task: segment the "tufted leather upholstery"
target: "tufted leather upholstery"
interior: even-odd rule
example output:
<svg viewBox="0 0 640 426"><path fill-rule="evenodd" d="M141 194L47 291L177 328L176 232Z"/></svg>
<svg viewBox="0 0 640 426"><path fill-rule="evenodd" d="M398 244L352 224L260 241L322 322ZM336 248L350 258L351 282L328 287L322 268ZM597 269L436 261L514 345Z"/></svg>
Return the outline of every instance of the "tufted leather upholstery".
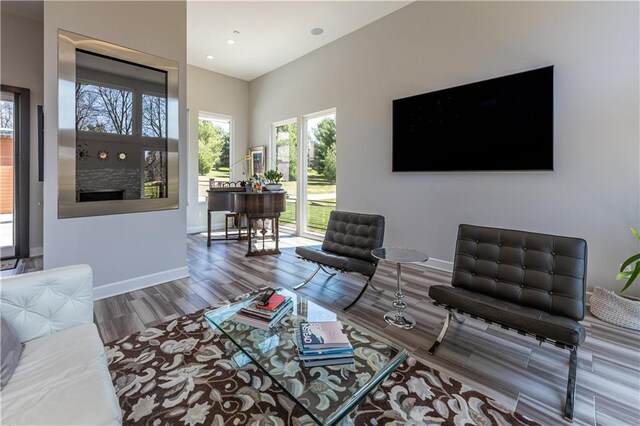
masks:
<svg viewBox="0 0 640 426"><path fill-rule="evenodd" d="M584 319L585 306L587 243L581 239L527 232L465 225L460 225L455 258L452 285L488 295L497 298L577 320Z"/></svg>
<svg viewBox="0 0 640 426"><path fill-rule="evenodd" d="M371 251L382 246L384 235L385 220L383 216L340 211L332 211L329 220L324 240L322 246L322 250L338 255L362 260L376 264L378 260L371 255Z"/></svg>
<svg viewBox="0 0 640 426"><path fill-rule="evenodd" d="M460 225L455 256L452 286L432 286L429 290L429 296L438 302L478 317L569 345L580 345L585 339L584 329L577 321L584 319L585 307L587 245L583 239L565 237L520 231L465 225Z"/></svg>
<svg viewBox="0 0 640 426"><path fill-rule="evenodd" d="M311 247L299 247L295 249L297 254L312 262L319 263L343 271L357 272L367 276L371 276L374 275L376 268L376 264L358 259L335 255L331 253Z"/></svg>
<svg viewBox="0 0 640 426"><path fill-rule="evenodd" d="M330 216L322 246L320 250L306 247L296 247L296 253L306 259L341 270L360 273L372 277L376 271L377 259L371 256L371 251L376 248L381 247L383 243L385 222L384 217L379 215L365 214L341 211L332 211Z"/></svg>
<svg viewBox="0 0 640 426"><path fill-rule="evenodd" d="M0 303L2 316L11 326L20 340L24 342L81 324L92 323L93 319L93 301L92 292L93 288L92 269L87 265L74 265L3 278L0 287Z"/></svg>

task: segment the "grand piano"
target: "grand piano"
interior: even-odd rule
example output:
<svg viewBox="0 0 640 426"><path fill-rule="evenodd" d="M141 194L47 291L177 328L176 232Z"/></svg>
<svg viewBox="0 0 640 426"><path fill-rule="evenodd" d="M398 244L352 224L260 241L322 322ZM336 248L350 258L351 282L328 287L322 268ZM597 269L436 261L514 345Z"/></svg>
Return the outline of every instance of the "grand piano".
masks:
<svg viewBox="0 0 640 426"><path fill-rule="evenodd" d="M215 211L228 211L238 214L240 218L246 215L248 227L248 250L246 256L254 256L274 254L279 254L279 215L286 210L286 191L265 192L247 192L244 187L235 186L213 187L207 191L208 197L207 246L211 245L211 213ZM275 248L265 249L265 237L267 233L265 226L265 220L274 220L273 232L275 239ZM262 243L262 249L253 248L253 227L256 220L261 220L262 224L261 228L257 230L256 236Z"/></svg>

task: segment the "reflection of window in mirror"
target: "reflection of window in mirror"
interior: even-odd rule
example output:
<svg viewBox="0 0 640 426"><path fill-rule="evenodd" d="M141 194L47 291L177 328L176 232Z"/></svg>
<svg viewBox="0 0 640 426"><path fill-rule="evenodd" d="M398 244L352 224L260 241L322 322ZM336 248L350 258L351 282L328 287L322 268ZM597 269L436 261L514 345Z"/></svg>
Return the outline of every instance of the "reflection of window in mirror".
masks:
<svg viewBox="0 0 640 426"><path fill-rule="evenodd" d="M99 201L120 199L167 198L167 73L164 71L76 49L76 185L77 201ZM98 152L113 153L101 161ZM123 157L115 153L126 153Z"/></svg>

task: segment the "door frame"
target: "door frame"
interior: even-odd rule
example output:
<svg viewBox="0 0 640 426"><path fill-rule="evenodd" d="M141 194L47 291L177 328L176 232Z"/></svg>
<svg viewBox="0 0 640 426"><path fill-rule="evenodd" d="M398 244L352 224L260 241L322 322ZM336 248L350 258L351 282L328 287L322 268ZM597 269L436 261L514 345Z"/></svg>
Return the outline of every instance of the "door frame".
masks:
<svg viewBox="0 0 640 426"><path fill-rule="evenodd" d="M14 205L15 209L14 216L14 232L16 237L14 241L15 252L13 258L24 258L29 257L29 214L30 192L30 122L31 114L29 89L1 84L1 91L15 94L16 104L14 122Z"/></svg>

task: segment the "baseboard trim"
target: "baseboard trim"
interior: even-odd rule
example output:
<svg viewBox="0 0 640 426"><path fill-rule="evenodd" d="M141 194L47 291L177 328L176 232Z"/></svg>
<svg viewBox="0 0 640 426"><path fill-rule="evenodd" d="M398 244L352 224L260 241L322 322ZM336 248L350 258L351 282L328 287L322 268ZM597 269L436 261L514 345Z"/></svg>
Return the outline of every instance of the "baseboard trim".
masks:
<svg viewBox="0 0 640 426"><path fill-rule="evenodd" d="M142 276L118 282L103 285L93 288L93 296L94 300L98 300L132 291L141 289L152 286L187 277L189 276L189 271L187 266Z"/></svg>
<svg viewBox="0 0 640 426"><path fill-rule="evenodd" d="M194 226L190 227L187 227L187 234L195 234L202 233L207 231L207 227L205 226ZM224 229L224 224L223 222L220 222L216 223L212 223L212 230L215 231L220 231Z"/></svg>
<svg viewBox="0 0 640 426"><path fill-rule="evenodd" d="M433 258L429 258L426 262L423 262L417 265L424 267L443 271L451 273L453 272L453 262L446 261L438 259Z"/></svg>
<svg viewBox="0 0 640 426"><path fill-rule="evenodd" d="M43 254L43 247L31 247L29 251L29 257L40 256L44 255Z"/></svg>

